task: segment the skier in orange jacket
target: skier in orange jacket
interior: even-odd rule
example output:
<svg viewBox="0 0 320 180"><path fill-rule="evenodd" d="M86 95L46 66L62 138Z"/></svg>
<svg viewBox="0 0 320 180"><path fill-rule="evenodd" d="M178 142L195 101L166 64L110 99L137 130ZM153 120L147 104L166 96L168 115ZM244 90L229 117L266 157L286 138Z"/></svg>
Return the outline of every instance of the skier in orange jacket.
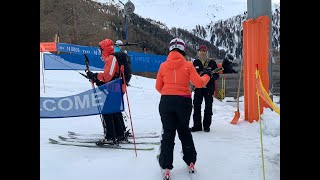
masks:
<svg viewBox="0 0 320 180"><path fill-rule="evenodd" d="M161 118L162 126L163 130L160 148L160 154L157 156L159 163L165 174L170 172L173 167L173 157L174 143L176 131L182 144L183 159L188 166L194 166L197 154L189 127L189 123L192 109L192 105L191 92L189 86L190 80L196 87L200 88L206 85L209 81L211 77L211 73L205 70L203 76L200 76L195 69L192 63L187 61L184 56L186 55L185 50L185 44L183 40L179 38L175 38L170 41L169 51L170 51L166 61L161 64L157 75L156 84L156 89L161 95L159 106L159 111Z"/></svg>
<svg viewBox="0 0 320 180"><path fill-rule="evenodd" d="M97 86L99 86L120 77L120 72L121 74L119 63L118 65L117 57L119 58L123 56L117 54L121 53L123 52L115 52L114 47L113 41L110 39L106 39L99 42L99 44L101 53L101 57L104 62L104 71L99 73L94 73L90 71L87 72L87 77L95 82ZM121 112L117 112L119 113L103 114L103 123L105 135L105 140L121 141L126 139L127 133L122 114ZM125 94L126 91L126 86L123 82L122 89Z"/></svg>

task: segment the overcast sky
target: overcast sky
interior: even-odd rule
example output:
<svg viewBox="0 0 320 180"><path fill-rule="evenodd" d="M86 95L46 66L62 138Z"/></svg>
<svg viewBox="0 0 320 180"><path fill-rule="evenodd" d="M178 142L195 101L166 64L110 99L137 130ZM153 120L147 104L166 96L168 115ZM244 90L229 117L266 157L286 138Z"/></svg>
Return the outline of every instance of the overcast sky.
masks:
<svg viewBox="0 0 320 180"><path fill-rule="evenodd" d="M135 13L145 18L148 18L159 21L166 24L169 28L173 27L177 27L186 29L190 29L195 28L196 25L199 24L203 26L208 25L212 21L217 21L222 19L226 19L239 14L243 13L247 8L247 0L196 0L198 1L190 0L130 0L135 6ZM96 0L96 1L105 3L106 2L111 2L112 0ZM280 0L272 0L272 3L280 3ZM121 0L121 2L126 3L128 0ZM117 0L113 0L115 2L120 2Z"/></svg>

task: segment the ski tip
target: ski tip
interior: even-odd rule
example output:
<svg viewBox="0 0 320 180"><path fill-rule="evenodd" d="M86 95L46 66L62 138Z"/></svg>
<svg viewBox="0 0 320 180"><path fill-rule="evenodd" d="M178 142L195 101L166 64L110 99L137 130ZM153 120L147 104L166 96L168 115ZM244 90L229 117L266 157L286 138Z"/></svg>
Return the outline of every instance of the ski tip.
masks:
<svg viewBox="0 0 320 180"><path fill-rule="evenodd" d="M75 136L76 135L68 134L69 138L74 139L76 139Z"/></svg>
<svg viewBox="0 0 320 180"><path fill-rule="evenodd" d="M49 142L54 144L58 144L58 141L53 139L49 138Z"/></svg>
<svg viewBox="0 0 320 180"><path fill-rule="evenodd" d="M62 136L58 136L58 138L62 140L65 140L68 139Z"/></svg>
<svg viewBox="0 0 320 180"><path fill-rule="evenodd" d="M73 135L77 134L76 133L71 131L68 131L68 134Z"/></svg>

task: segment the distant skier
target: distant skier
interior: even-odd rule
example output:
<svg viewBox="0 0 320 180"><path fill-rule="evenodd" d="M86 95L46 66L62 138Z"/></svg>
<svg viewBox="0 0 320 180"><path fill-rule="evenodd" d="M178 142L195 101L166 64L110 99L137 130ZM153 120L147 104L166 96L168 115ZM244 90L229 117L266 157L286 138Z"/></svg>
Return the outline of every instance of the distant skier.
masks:
<svg viewBox="0 0 320 180"><path fill-rule="evenodd" d="M123 52L121 48L122 44L123 46L123 41L121 40L116 40L114 48L115 50L115 52Z"/></svg>
<svg viewBox="0 0 320 180"><path fill-rule="evenodd" d="M226 55L222 63L222 67L224 68L223 72L224 74L231 73L237 73L237 71L233 69L232 62L234 59L234 57L230 54L226 54Z"/></svg>
<svg viewBox="0 0 320 180"><path fill-rule="evenodd" d="M211 73L204 70L204 74L201 78L195 69L192 63L187 61L185 57L185 50L186 46L184 41L179 38L175 38L170 41L169 50L170 51L166 61L161 64L157 75L156 84L156 89L161 95L159 107L159 111L161 118L162 126L163 130L160 148L160 154L157 156L160 166L164 172L164 176L170 176L170 172L173 168L173 154L176 131L182 144L183 159L188 166L192 168L196 161L197 154L189 127L190 116L192 109L192 105L191 92L189 88L189 84L190 80L196 87L203 87L208 83L211 77Z"/></svg>
<svg viewBox="0 0 320 180"><path fill-rule="evenodd" d="M122 56L126 56L121 58L120 57L116 59L120 60L119 59L125 60L123 59L127 60L122 62L122 63L124 66L125 70L124 73L125 71L126 85L129 86L130 86L129 81L131 80L132 74L132 70L131 59L129 55L128 54L127 50L123 50L122 47L122 45L124 45L122 41L120 40L116 40L114 48L115 50L113 51L118 52L122 52L120 53L116 53Z"/></svg>

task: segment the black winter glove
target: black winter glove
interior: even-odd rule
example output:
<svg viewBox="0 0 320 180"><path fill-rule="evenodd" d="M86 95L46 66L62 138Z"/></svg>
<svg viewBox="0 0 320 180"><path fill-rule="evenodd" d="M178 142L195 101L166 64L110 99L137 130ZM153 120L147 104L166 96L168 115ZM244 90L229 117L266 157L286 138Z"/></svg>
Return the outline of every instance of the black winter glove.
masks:
<svg viewBox="0 0 320 180"><path fill-rule="evenodd" d="M100 81L97 79L97 77L98 73L94 73L90 71L87 71L87 78L91 81L95 82L95 83Z"/></svg>
<svg viewBox="0 0 320 180"><path fill-rule="evenodd" d="M211 79L212 77L213 74L211 74L211 70L205 69L204 68L202 75L207 74Z"/></svg>
<svg viewBox="0 0 320 180"><path fill-rule="evenodd" d="M104 84L105 84L105 82L98 80L94 83L96 83L96 86L100 86Z"/></svg>

